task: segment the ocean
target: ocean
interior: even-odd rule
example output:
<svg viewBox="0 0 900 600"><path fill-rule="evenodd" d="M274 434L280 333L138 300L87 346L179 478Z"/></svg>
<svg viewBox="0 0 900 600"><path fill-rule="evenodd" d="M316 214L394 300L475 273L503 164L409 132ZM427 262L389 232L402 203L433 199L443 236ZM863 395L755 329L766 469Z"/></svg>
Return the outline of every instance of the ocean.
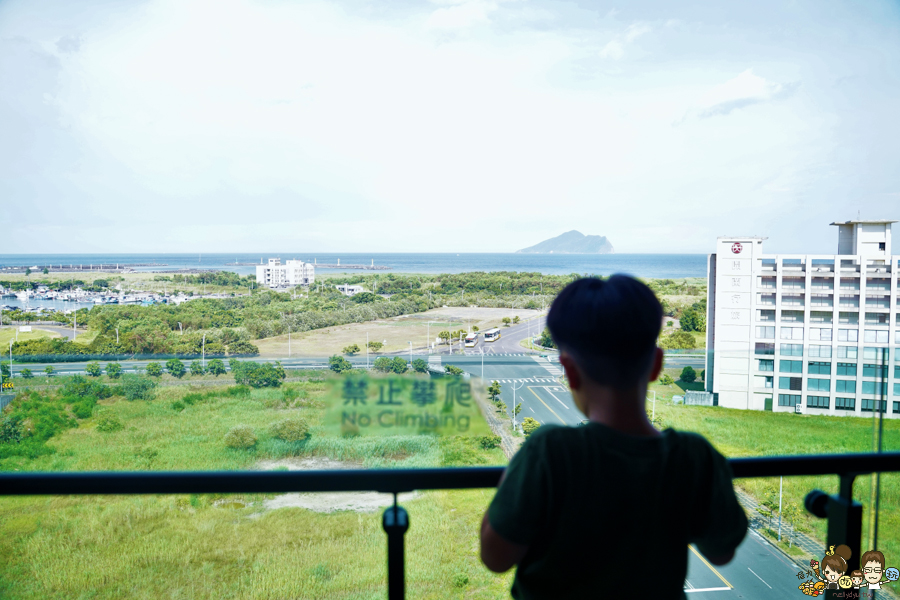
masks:
<svg viewBox="0 0 900 600"><path fill-rule="evenodd" d="M543 254L493 253L315 253L274 253L261 254L36 254L0 255L0 279L3 267L28 267L50 265L144 265L132 268L138 271L167 271L185 269L226 270L246 275L255 273L255 265L270 258L293 259L332 265L374 265L390 268L376 271L318 267L321 273L457 273L475 271L500 271L537 272L548 275L583 274L606 276L617 272L645 278L667 278L706 277L706 254Z"/></svg>

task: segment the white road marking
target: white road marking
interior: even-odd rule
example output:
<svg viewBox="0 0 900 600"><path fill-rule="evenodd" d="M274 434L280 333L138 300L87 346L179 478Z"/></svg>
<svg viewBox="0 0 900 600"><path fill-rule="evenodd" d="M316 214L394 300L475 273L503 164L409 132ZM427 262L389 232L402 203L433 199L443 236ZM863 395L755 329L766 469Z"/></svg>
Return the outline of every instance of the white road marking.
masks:
<svg viewBox="0 0 900 600"><path fill-rule="evenodd" d="M528 407L531 412L534 413L533 409L530 407Z"/></svg>
<svg viewBox="0 0 900 600"><path fill-rule="evenodd" d="M770 589L774 589L771 586L750 568L748 566L748 570L752 573Z"/></svg>
<svg viewBox="0 0 900 600"><path fill-rule="evenodd" d="M549 394L555 398L558 402L566 408L571 408L568 406L554 394L549 389L549 388L544 387L543 389L547 390Z"/></svg>
<svg viewBox="0 0 900 600"><path fill-rule="evenodd" d="M702 588L684 589L683 591L686 593L699 592L722 591L728 591L732 589L727 587L719 587L715 588Z"/></svg>

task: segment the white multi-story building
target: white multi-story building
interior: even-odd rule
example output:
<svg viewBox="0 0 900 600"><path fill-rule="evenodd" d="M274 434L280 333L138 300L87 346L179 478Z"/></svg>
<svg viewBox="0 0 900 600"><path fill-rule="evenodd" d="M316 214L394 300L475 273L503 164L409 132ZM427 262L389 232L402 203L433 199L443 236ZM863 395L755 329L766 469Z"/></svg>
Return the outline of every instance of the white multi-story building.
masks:
<svg viewBox="0 0 900 600"><path fill-rule="evenodd" d="M335 286L338 291L347 296L353 296L364 291L365 291L362 285L339 284Z"/></svg>
<svg viewBox="0 0 900 600"><path fill-rule="evenodd" d="M288 260L282 265L279 258L270 258L267 264L256 265L256 279L258 284L274 288L299 286L297 285L308 286L314 282L314 265L298 260Z"/></svg>
<svg viewBox="0 0 900 600"><path fill-rule="evenodd" d="M898 292L899 256L891 256L891 224L896 221L850 221L838 223L838 253L834 255L764 255L762 237L718 237L716 251L708 259L707 353L706 388L719 406L747 409L862 416L878 409L877 401L883 399L885 416L900 417L900 296Z"/></svg>

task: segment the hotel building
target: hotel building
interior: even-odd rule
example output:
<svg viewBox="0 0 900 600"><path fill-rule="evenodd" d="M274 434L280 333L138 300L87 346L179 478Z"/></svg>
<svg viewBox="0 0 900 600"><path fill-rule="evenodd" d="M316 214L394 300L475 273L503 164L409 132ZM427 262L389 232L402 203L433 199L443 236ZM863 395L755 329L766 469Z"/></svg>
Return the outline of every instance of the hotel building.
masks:
<svg viewBox="0 0 900 600"><path fill-rule="evenodd" d="M709 256L708 267L706 390L713 393L713 403L723 407L836 415L871 415L880 399L886 417L900 417L900 295L897 288L900 257L891 255L891 224L896 221L850 221L830 224L838 228L838 247L836 255L764 255L762 237L718 237L715 253Z"/></svg>
<svg viewBox="0 0 900 600"><path fill-rule="evenodd" d="M256 265L256 279L258 284L274 288L299 286L297 285L308 286L314 282L314 265L298 260L288 260L282 265L279 258L269 258L267 264Z"/></svg>

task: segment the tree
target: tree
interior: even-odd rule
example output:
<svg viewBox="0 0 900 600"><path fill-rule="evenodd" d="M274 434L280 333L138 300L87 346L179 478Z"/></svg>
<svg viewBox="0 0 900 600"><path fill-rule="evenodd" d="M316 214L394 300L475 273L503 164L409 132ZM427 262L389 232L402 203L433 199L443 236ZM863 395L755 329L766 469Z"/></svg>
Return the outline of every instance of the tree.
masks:
<svg viewBox="0 0 900 600"><path fill-rule="evenodd" d="M370 351L374 352L378 352L383 346L383 342L371 341L370 341L366 344Z"/></svg>
<svg viewBox="0 0 900 600"><path fill-rule="evenodd" d="M513 324L518 324L520 321L520 317L518 316L514 316L512 320Z"/></svg>
<svg viewBox="0 0 900 600"><path fill-rule="evenodd" d="M552 339L549 329L545 327L541 335L538 340L538 344L543 347L548 348L556 348L555 344Z"/></svg>
<svg viewBox="0 0 900 600"><path fill-rule="evenodd" d="M697 378L697 372L689 365L684 367L681 373L680 377L681 381L688 383L693 383Z"/></svg>
<svg viewBox="0 0 900 600"><path fill-rule="evenodd" d="M444 368L446 374L453 376L459 376L463 374L464 370L456 366L452 365L446 365Z"/></svg>
<svg viewBox="0 0 900 600"><path fill-rule="evenodd" d="M489 395L489 399L494 403L501 392L501 386L499 382L495 380L492 384L488 386L487 390Z"/></svg>
<svg viewBox="0 0 900 600"><path fill-rule="evenodd" d="M494 403L497 408L499 412L504 413L507 411L507 407L505 403L501 400L497 399Z"/></svg>
<svg viewBox="0 0 900 600"><path fill-rule="evenodd" d="M356 344L351 344L351 345L344 347L342 351L345 354L350 355L354 355L359 353L361 348Z"/></svg>
<svg viewBox="0 0 900 600"><path fill-rule="evenodd" d="M48 378L54 375L54 367L51 365L47 365L44 370L44 371Z"/></svg>
<svg viewBox="0 0 900 600"><path fill-rule="evenodd" d="M33 378L33 374L31 370L27 368L22 368L19 373L22 378L29 379Z"/></svg>
<svg viewBox="0 0 900 600"><path fill-rule="evenodd" d="M32 272L30 268L26 268L25 272L25 276L29 276L31 273Z"/></svg>
<svg viewBox="0 0 900 600"><path fill-rule="evenodd" d="M352 370L352 365L347 359L342 356L334 355L329 358L329 369L337 373L343 373Z"/></svg>
<svg viewBox="0 0 900 600"><path fill-rule="evenodd" d="M193 360L190 364L190 370L191 374L199 376L204 374L205 370L201 362L197 360Z"/></svg>
<svg viewBox="0 0 900 600"><path fill-rule="evenodd" d="M477 332L479 331L479 327L477 325L473 325L472 330L473 328L473 332Z"/></svg>
<svg viewBox="0 0 900 600"><path fill-rule="evenodd" d="M520 401L514 408L513 413L514 418L514 422L515 422L517 415L521 412L523 405Z"/></svg>
<svg viewBox="0 0 900 600"><path fill-rule="evenodd" d="M448 343L451 338L451 333L447 330L439 332L438 337L442 342L443 343Z"/></svg>
<svg viewBox="0 0 900 600"><path fill-rule="evenodd" d="M240 340L228 345L228 352L230 355L241 356L254 356L259 354L259 350L257 346L247 341Z"/></svg>
<svg viewBox="0 0 900 600"><path fill-rule="evenodd" d="M672 377L667 374L662 374L659 378L659 383L662 385L669 386L675 383Z"/></svg>
<svg viewBox="0 0 900 600"><path fill-rule="evenodd" d="M152 400L154 396L154 389L158 386L156 382L149 378L134 374L126 374L123 376L122 389L125 396L128 400Z"/></svg>
<svg viewBox="0 0 900 600"><path fill-rule="evenodd" d="M182 361L176 358L173 358L166 361L166 369L169 374L177 378L183 377L187 371L185 366Z"/></svg>
<svg viewBox="0 0 900 600"><path fill-rule="evenodd" d="M157 377L161 377L163 373L163 369L161 364L157 362L151 362L147 364L146 373L150 376Z"/></svg>
<svg viewBox="0 0 900 600"><path fill-rule="evenodd" d="M11 378L11 366L9 362L5 363L0 362L0 374L2 374L2 379L6 380Z"/></svg>
<svg viewBox="0 0 900 600"><path fill-rule="evenodd" d="M705 369L702 369L700 373L700 379L705 382Z"/></svg>
<svg viewBox="0 0 900 600"><path fill-rule="evenodd" d="M418 373L426 373L428 370L428 363L424 359L418 358L413 360L411 364L414 371Z"/></svg>
<svg viewBox="0 0 900 600"><path fill-rule="evenodd" d="M213 359L209 361L207 368L207 372L217 377L220 375L227 373L223 362L221 359Z"/></svg>
<svg viewBox="0 0 900 600"><path fill-rule="evenodd" d="M526 417L522 422L522 429L526 436L529 436L540 427L540 423L531 417Z"/></svg>
<svg viewBox="0 0 900 600"><path fill-rule="evenodd" d="M111 362L106 364L106 372L107 376L111 379L118 379L122 372L122 368L120 364L116 362Z"/></svg>
<svg viewBox="0 0 900 600"><path fill-rule="evenodd" d="M693 336L685 331L677 330L671 334L662 336L659 341L659 346L664 349L691 349L695 347L695 342Z"/></svg>
<svg viewBox="0 0 900 600"><path fill-rule="evenodd" d="M351 297L351 301L358 304L364 304L376 302L382 300L382 298L371 292L361 292Z"/></svg>
<svg viewBox="0 0 900 600"><path fill-rule="evenodd" d="M85 367L85 373L90 376L94 377L98 377L102 374L102 370L98 362L89 362Z"/></svg>
<svg viewBox="0 0 900 600"><path fill-rule="evenodd" d="M49 274L49 272L48 268L44 267L42 271L43 274L45 275Z"/></svg>
<svg viewBox="0 0 900 600"><path fill-rule="evenodd" d="M511 319L508 317L503 317L501 320L504 326L505 327L509 327L511 322Z"/></svg>
<svg viewBox="0 0 900 600"><path fill-rule="evenodd" d="M390 372L392 369L392 362L390 358L381 356L375 359L373 363L373 368L378 371L383 372Z"/></svg>
<svg viewBox="0 0 900 600"><path fill-rule="evenodd" d="M400 357L395 357L391 362L391 371L397 374L402 374L407 372L408 368L408 364L406 360Z"/></svg>
<svg viewBox="0 0 900 600"><path fill-rule="evenodd" d="M234 361L231 365L236 384L248 385L255 388L270 387L279 387L286 377L286 374L280 362L272 363L267 362L263 363L258 363L250 361Z"/></svg>

